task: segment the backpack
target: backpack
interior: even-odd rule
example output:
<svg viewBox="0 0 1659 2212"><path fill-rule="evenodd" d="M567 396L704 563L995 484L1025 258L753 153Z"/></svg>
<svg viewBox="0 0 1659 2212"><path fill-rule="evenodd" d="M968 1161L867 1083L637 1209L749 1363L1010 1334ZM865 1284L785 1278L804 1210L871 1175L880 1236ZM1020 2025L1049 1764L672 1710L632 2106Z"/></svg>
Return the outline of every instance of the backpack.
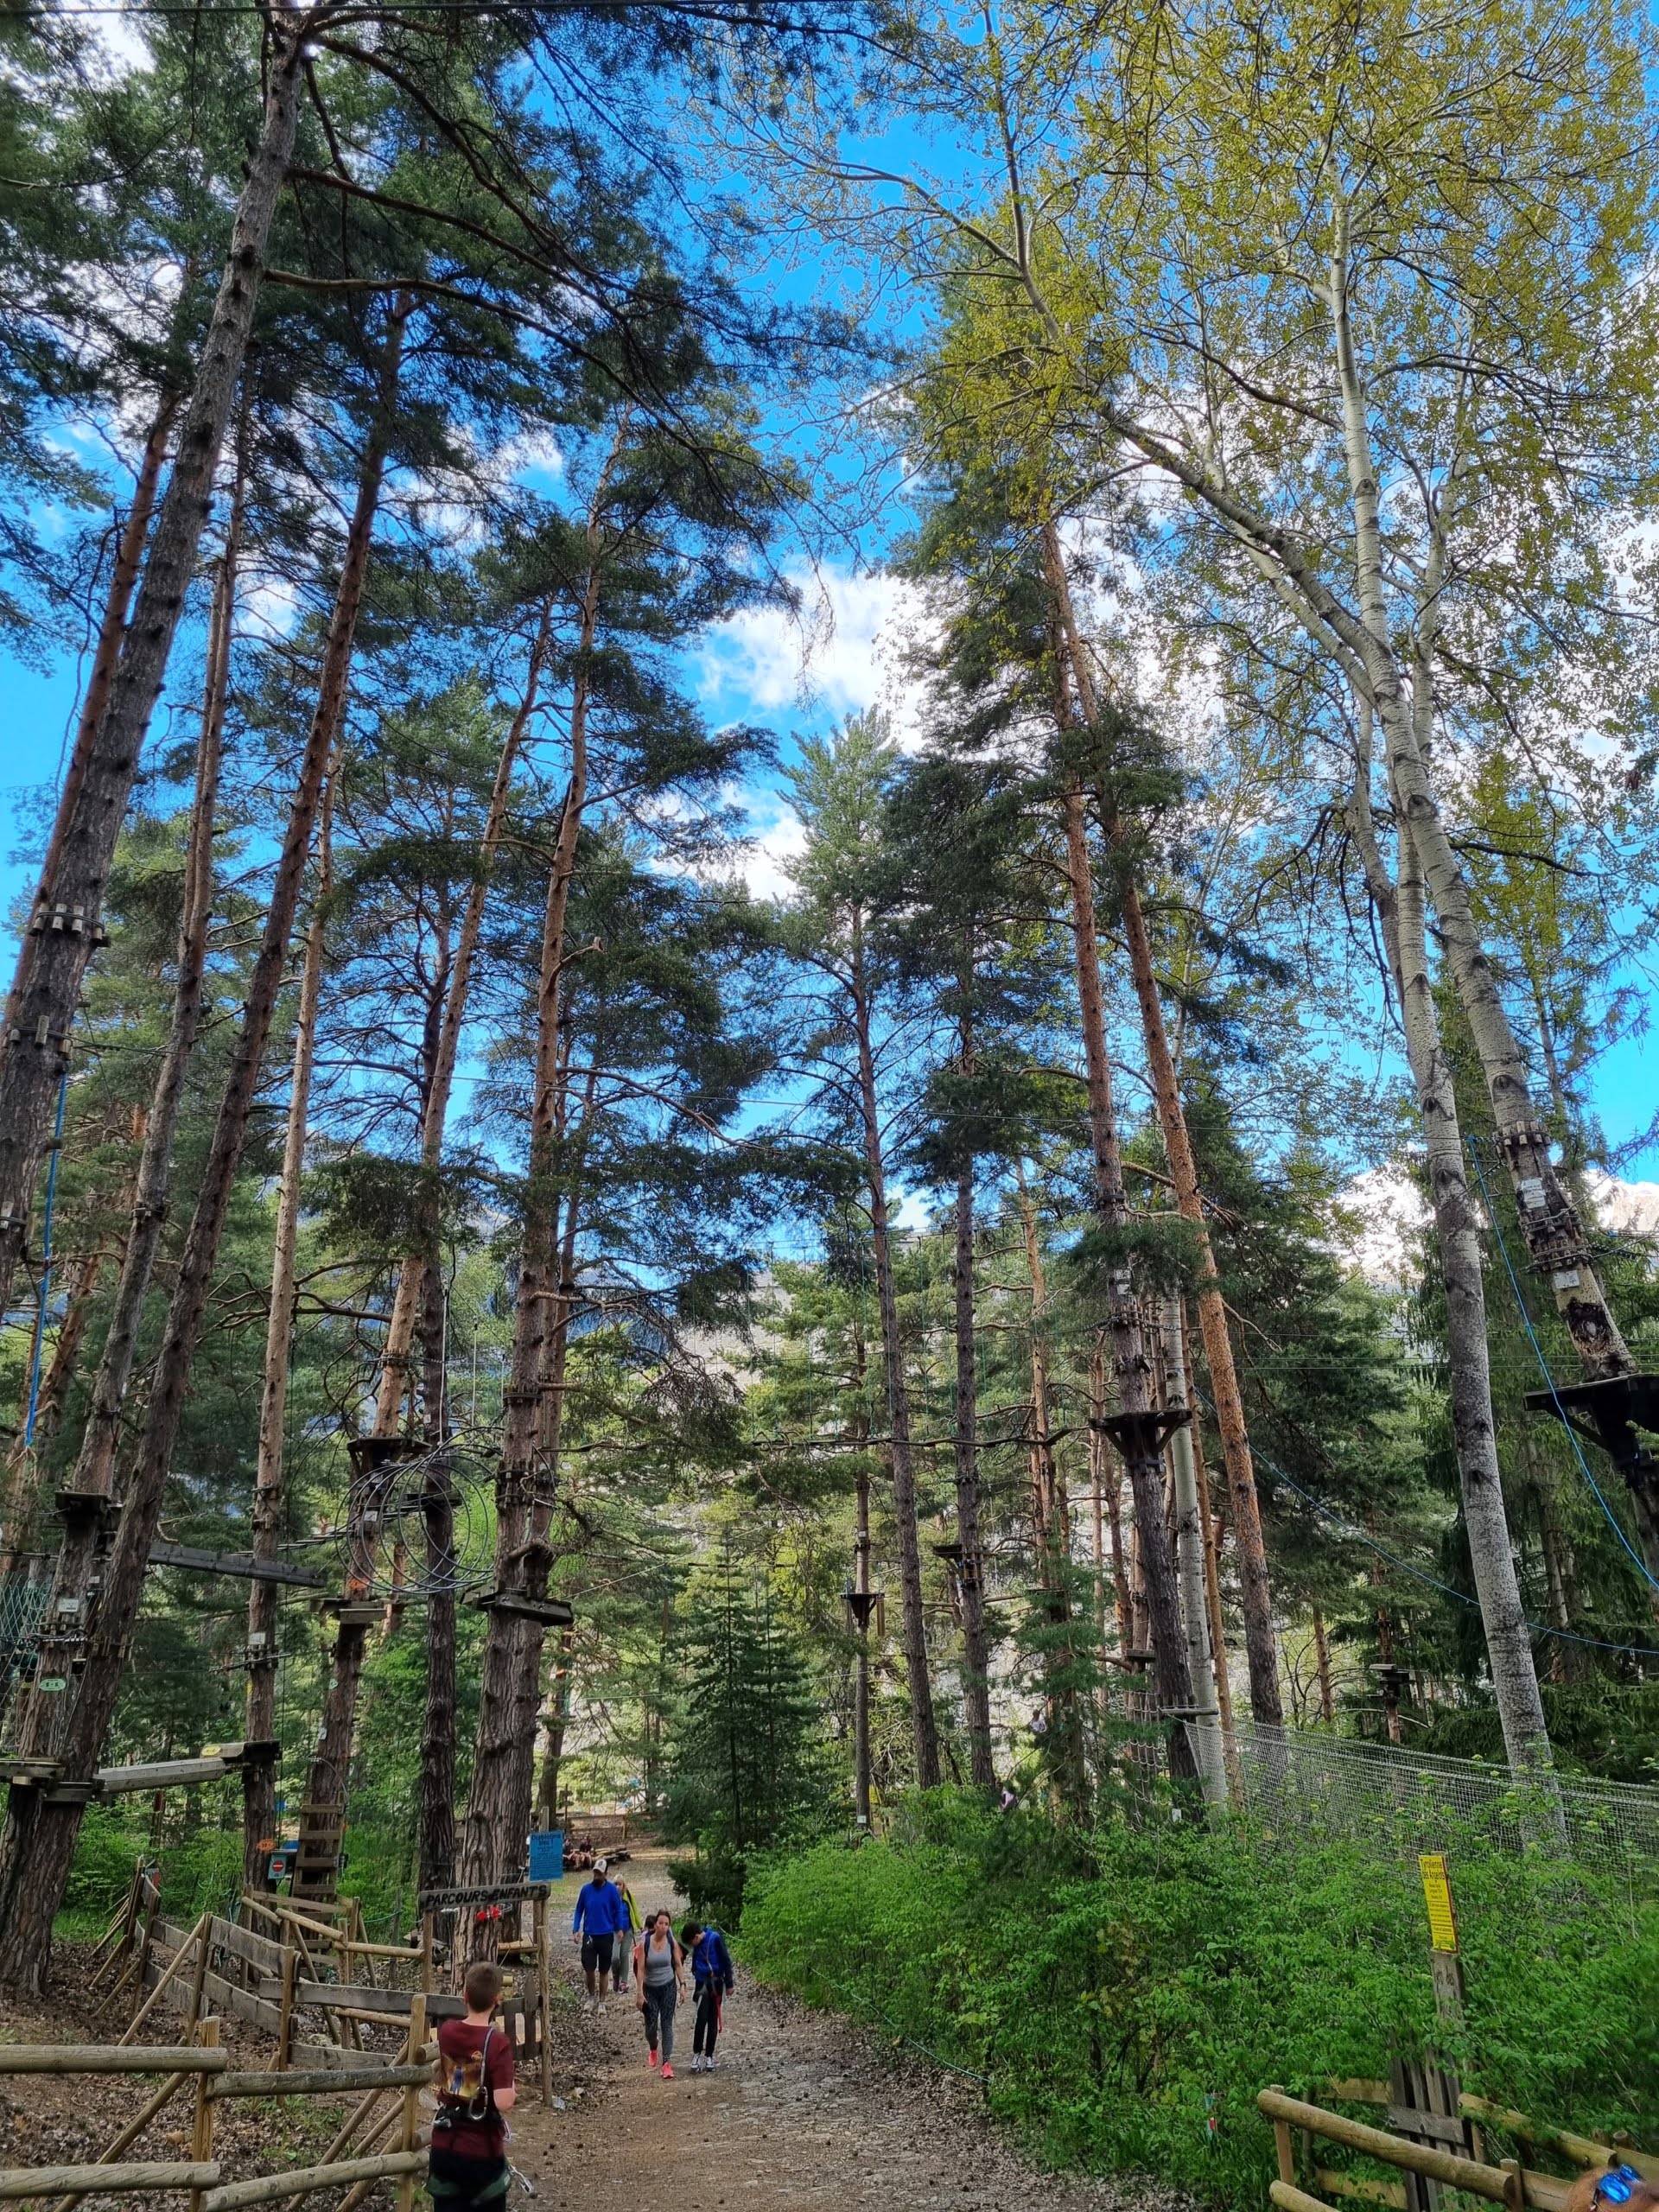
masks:
<svg viewBox="0 0 1659 2212"><path fill-rule="evenodd" d="M491 2039L498 2031L492 2021L478 2054L479 2088L469 2094L461 2092L457 2063L440 2053L436 2082L437 2108L433 2122L433 2133L451 2132L460 2122L482 2123L493 2113L493 2095L487 2079L486 2066Z"/></svg>

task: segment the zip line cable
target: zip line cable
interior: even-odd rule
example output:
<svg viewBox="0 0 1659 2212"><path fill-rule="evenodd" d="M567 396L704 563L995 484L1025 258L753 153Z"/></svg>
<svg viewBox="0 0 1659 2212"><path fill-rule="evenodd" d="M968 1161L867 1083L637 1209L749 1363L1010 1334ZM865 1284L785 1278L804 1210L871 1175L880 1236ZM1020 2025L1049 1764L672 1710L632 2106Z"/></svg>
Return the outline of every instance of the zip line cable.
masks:
<svg viewBox="0 0 1659 2212"><path fill-rule="evenodd" d="M1532 1322L1486 1181L1477 1141L1471 1137L1465 1139L1483 1193L1488 1217L1502 1256L1514 1298L1539 1369L1586 1483L1622 1546L1646 1584L1659 1591L1659 1583L1630 1540L1590 1468L1578 1435L1563 1406Z"/></svg>

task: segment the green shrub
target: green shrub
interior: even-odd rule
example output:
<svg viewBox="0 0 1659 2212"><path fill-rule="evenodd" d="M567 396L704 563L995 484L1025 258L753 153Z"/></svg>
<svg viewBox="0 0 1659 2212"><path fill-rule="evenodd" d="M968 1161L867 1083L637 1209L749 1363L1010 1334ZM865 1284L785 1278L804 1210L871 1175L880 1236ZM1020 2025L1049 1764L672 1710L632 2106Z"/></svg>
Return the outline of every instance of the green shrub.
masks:
<svg viewBox="0 0 1659 2212"><path fill-rule="evenodd" d="M1253 2101L1268 2082L1314 2093L1331 2077L1384 2075L1391 2053L1435 2044L1459 2061L1468 2086L1546 2119L1651 2135L1659 2109L1659 2054L1649 2001L1659 1965L1659 1908L1573 1868L1452 1843L1471 1993L1466 2028L1452 2040L1435 2024L1423 1903L1414 1864L1358 1845L1168 1827L1114 1827L1079 1843L1033 1814L1002 1817L940 1792L887 1841L828 1846L752 1867L744 1922L745 1958L763 1978L902 2036L985 2080L988 2103L1053 2163L1147 2172L1228 2205L1260 2207L1274 2170L1272 2138Z"/></svg>

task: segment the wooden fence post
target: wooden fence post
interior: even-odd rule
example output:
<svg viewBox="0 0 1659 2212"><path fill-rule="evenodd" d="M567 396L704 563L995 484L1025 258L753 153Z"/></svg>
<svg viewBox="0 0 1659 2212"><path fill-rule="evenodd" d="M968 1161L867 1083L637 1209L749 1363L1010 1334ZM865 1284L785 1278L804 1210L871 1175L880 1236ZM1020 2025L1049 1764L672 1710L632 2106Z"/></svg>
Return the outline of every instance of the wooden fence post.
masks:
<svg viewBox="0 0 1659 2212"><path fill-rule="evenodd" d="M196 1931L196 1954L188 2014L187 2032L193 2031L200 2021L205 1978L207 1974L214 1916L210 1912L203 1916Z"/></svg>
<svg viewBox="0 0 1659 2212"><path fill-rule="evenodd" d="M1280 2182L1294 2188L1297 2178L1294 2142L1291 2129L1287 2122L1274 2115L1273 2121ZM1269 2087L1275 2092L1282 2093L1279 2083Z"/></svg>
<svg viewBox="0 0 1659 2212"><path fill-rule="evenodd" d="M541 2087L544 2105L551 2106L552 2087L550 2002L550 1994L548 1945L548 1897L544 1895L537 1898L533 1912L533 1929L536 1947L537 1977L537 2018Z"/></svg>
<svg viewBox="0 0 1659 2212"><path fill-rule="evenodd" d="M292 1945L285 1942L283 1947L279 2019L276 2051L273 2063L273 2070L287 2070L291 2056L293 2020L300 1956Z"/></svg>
<svg viewBox="0 0 1659 2212"><path fill-rule="evenodd" d="M402 2126L399 2147L407 2153L417 2151L420 2121L419 2088L409 2085L404 2091ZM425 1993L416 1993L411 2001L408 2050L411 2063L416 2059L424 2044L426 2021ZM398 2212L412 2212L416 2187L416 2177L412 2171L401 2177L398 2191Z"/></svg>
<svg viewBox="0 0 1659 2212"><path fill-rule="evenodd" d="M142 2001L130 2024L118 2041L118 2047L125 2047L136 2042L138 2031L179 1970L192 1943L199 1945L203 1942L206 1925L212 1915L202 1915L188 1936L181 1940L166 1967L162 1969L156 1986L147 1998L143 1994L143 1980L147 1969L147 1957L141 1967L138 1993Z"/></svg>
<svg viewBox="0 0 1659 2212"><path fill-rule="evenodd" d="M215 2106L208 2093L212 2076L206 2073L199 2075L196 2086L192 2157L198 2164L211 2161L215 2123ZM218 2048L221 2024L216 2017L200 2021L196 2039L203 2048ZM202 2191L193 2189L188 2198L189 2212L200 2212Z"/></svg>

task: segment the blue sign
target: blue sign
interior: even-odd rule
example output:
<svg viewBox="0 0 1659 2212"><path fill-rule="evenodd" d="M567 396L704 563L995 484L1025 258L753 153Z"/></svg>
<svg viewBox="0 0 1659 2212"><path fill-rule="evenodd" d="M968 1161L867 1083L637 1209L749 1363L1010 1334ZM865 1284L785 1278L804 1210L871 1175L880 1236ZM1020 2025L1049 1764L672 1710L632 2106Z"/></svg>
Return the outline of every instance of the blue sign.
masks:
<svg viewBox="0 0 1659 2212"><path fill-rule="evenodd" d="M532 1882L548 1882L562 1880L564 1870L563 1862L564 1839L563 1830L531 1832L529 1840L529 1879Z"/></svg>

